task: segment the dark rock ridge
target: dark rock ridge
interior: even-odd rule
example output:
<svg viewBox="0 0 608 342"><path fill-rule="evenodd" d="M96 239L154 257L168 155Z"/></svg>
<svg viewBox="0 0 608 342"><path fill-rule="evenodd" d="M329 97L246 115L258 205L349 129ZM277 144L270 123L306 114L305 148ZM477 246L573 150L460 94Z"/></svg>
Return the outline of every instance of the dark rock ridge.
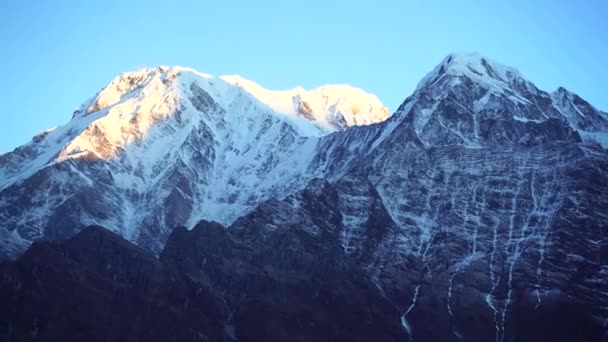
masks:
<svg viewBox="0 0 608 342"><path fill-rule="evenodd" d="M4 341L155 341L181 340L228 341L223 320L229 314L222 300L200 285L189 281L173 269L162 264L156 257L116 235L100 227L89 227L65 242L35 242L18 261L1 263L0 304L0 339Z"/></svg>
<svg viewBox="0 0 608 342"><path fill-rule="evenodd" d="M177 274L183 283L202 287L228 315L218 325L231 327L243 339L283 339L291 333L304 339L396 338L419 341L601 341L608 333L608 115L562 87L552 94L539 89L515 70L474 54L451 54L434 69L386 122L353 128L321 137L304 136L295 124L279 119L266 109L251 112L258 104L246 96L226 101L205 81L170 77L186 97L168 98L158 105L175 104L174 112L159 118L157 112L139 113L124 134L141 137L124 146L106 146L103 129L88 129L87 143L96 144L86 155L72 150L39 169L35 168L59 134L50 132L28 145L0 157L0 180L8 179L0 189L1 255L14 258L34 240L65 240L92 223L104 225L160 259L149 258L161 274ZM191 231L175 227L198 221L202 217L222 222L227 231L212 223ZM97 101L99 112L75 116L76 123L105 115L107 103ZM31 258L31 250L16 263L5 264L14 268ZM146 136L141 129L149 116L154 119ZM59 137L68 142L79 134L67 132ZM64 246L68 244L35 243L33 250L42 246ZM134 93L143 87L132 83L126 89ZM162 146L168 146L165 154L151 154ZM18 283L5 279L5 287L14 288ZM29 264L44 263L46 257ZM102 159L110 151L116 155Z"/></svg>
<svg viewBox="0 0 608 342"><path fill-rule="evenodd" d="M88 227L64 243L36 242L19 260L0 264L0 341L286 341L401 341L406 338L399 324L398 312L343 251L336 239L332 242L322 241L305 231L283 230L261 233L253 225L244 240L216 223L202 222L190 231L181 227L174 230L159 259L102 227Z"/></svg>

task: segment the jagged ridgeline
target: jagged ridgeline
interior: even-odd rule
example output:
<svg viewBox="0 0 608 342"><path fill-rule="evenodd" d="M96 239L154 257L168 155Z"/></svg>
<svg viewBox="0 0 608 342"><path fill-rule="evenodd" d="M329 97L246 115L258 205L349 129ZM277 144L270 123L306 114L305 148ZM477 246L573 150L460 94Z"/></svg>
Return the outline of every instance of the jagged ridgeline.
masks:
<svg viewBox="0 0 608 342"><path fill-rule="evenodd" d="M34 244L20 259L2 264L2 335L17 340L30 339L148 339L213 340L510 341L602 341L608 325L608 115L562 87L551 94L539 89L516 70L475 54L450 54L420 82L413 94L391 115L375 96L347 86L327 86L312 90L270 91L237 76L215 78L186 68L154 68L121 75L76 111L68 124L39 134L30 143L0 157L0 249L3 258L17 258L36 240ZM98 305L82 310L87 297L101 295ZM111 311L129 307L122 319L112 318ZM74 312L59 319L56 312Z"/></svg>

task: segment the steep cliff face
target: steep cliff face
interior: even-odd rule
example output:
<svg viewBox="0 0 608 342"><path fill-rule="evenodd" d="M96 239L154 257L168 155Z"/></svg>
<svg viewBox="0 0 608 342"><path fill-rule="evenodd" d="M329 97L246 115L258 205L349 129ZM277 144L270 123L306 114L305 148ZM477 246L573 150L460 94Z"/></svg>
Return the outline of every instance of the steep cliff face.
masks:
<svg viewBox="0 0 608 342"><path fill-rule="evenodd" d="M342 216L340 234L343 248L357 260L390 299L401 308L403 325L413 338L420 340L504 340L524 338L550 339L549 335L534 335L536 331L551 326L556 338L593 340L608 320L607 270L604 259L608 223L604 208L608 200L603 194L608 186L608 161L606 151L588 134L605 135L605 114L578 100L577 107L556 104L555 97L539 90L516 71L474 55L450 55L421 82L417 89L387 122L369 127L356 128L325 138L312 164L312 169L322 170L335 188L337 210ZM567 317L555 310L579 312L582 335L569 335ZM317 212L303 211L301 215L325 217ZM578 120L586 116L592 124L583 124Z"/></svg>
<svg viewBox="0 0 608 342"><path fill-rule="evenodd" d="M333 274L330 297L341 301L352 294L354 315L344 317L344 327L362 319L357 308L367 299L378 305L378 316L397 324L409 339L424 341L599 340L608 326L608 191L608 155L605 149L608 115L563 88L549 95L514 70L476 54L451 54L426 76L392 116L386 118L374 97L344 88L271 92L238 77L216 79L186 69L162 68L122 76L77 111L69 124L39 135L29 144L0 158L0 215L4 229L0 236L4 256L15 256L35 239L65 239L90 224L101 224L165 260L171 259L192 281L206 284L212 293L224 289L221 296L230 306L240 301L240 293L253 293L261 298L241 313L247 317L262 309L270 318L257 323L278 327L295 312L284 312L282 299L263 291L286 291L302 311L328 310L314 293L292 282L293 278L308 284ZM201 219L213 219L227 227L176 231L162 253L163 247L176 225L194 226ZM354 96L335 96L338 90ZM309 322L323 326L315 317ZM344 274L357 274L355 281Z"/></svg>
<svg viewBox="0 0 608 342"><path fill-rule="evenodd" d="M529 147L467 149L461 146L436 147L405 152L394 146L398 159L376 161L373 154L328 186L328 201L308 200L305 194L314 191L315 185L285 199L284 205L270 204L276 211L289 204L296 207L286 214L271 212L268 227L304 226L311 231L329 231L339 236L344 250L367 272L369 277L400 310L404 327L415 340L503 341L513 338L533 338L543 340L567 336L574 340L595 340L607 319L607 266L605 261L607 218L605 214L608 164L604 151L598 147L559 142ZM582 321L570 321L574 315ZM281 217L289 217L286 224Z"/></svg>

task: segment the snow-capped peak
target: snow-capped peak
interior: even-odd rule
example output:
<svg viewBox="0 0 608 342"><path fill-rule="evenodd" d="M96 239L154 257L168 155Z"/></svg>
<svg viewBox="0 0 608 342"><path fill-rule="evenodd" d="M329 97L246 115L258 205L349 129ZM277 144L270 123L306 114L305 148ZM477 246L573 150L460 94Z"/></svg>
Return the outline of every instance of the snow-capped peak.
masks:
<svg viewBox="0 0 608 342"><path fill-rule="evenodd" d="M442 64L448 73L456 74L473 75L479 77L499 79L506 81L515 77L523 77L519 71L514 68L500 64L500 63L485 57L478 53L474 52L470 53L451 53L445 58Z"/></svg>
<svg viewBox="0 0 608 342"><path fill-rule="evenodd" d="M260 139L260 135L275 130L275 126L291 130L299 137L319 137L351 126L369 124L387 119L388 112L375 96L349 86L328 86L309 91L299 88L283 91L268 90L253 82L238 76L213 77L190 68L159 66L124 73L116 77L93 97L77 108L70 122L53 130L38 135L28 144L15 153L3 155L2 163L7 165L0 172L0 189L31 175L48 165L70 159L81 158L104 159L121 158L134 163L141 159L147 164L153 165L175 149L194 132L208 130L214 140L229 144L231 148L246 151Z"/></svg>
<svg viewBox="0 0 608 342"><path fill-rule="evenodd" d="M285 90L268 90L256 83L237 75L218 76L219 83L226 83L221 88L226 88L226 84L241 89L277 113L295 118L303 118L312 123L321 131L316 135L324 135L353 126L366 125L386 120L389 115L388 109L383 105L377 97L358 88L346 85L327 85L309 91L301 87ZM86 102L76 110L75 115L86 115L97 112L128 99L128 95L139 89L147 88L156 78L155 90L159 89L162 85L169 86L177 76L185 73L200 79L213 79L213 76L199 72L193 69L178 66L172 67L160 66L156 68L147 68L121 74L115 78L92 99Z"/></svg>
<svg viewBox="0 0 608 342"><path fill-rule="evenodd" d="M196 112L217 112L214 118L210 117L204 123L210 126L223 125L238 127L243 120L263 120L266 113L288 123L302 136L321 136L353 126L370 124L385 120L388 116L388 111L376 97L356 88L344 85L330 85L307 91L300 87L283 91L272 91L239 76L214 77L189 68L176 66L172 67L161 66L124 73L116 77L92 99L81 105L74 114L73 122L68 125L76 125L78 129L68 129L72 132L83 132L72 138L62 149L58 159L61 160L75 156L90 156L106 158L113 155L124 146L135 144L145 138L156 123L177 115L188 116L191 111L187 111L191 101L198 102L202 105L213 103L213 110L197 108ZM199 119L185 118L190 123ZM218 112L229 113L222 117ZM246 113L253 116L245 118Z"/></svg>
<svg viewBox="0 0 608 342"><path fill-rule="evenodd" d="M582 101L575 101L577 97L568 95L564 88L557 91L563 96L553 96L539 89L515 69L484 57L477 53L452 53L423 78L413 95L400 106L397 117L408 118L421 141L429 145L439 145L456 144L476 148L489 145L509 143L534 144L554 139L572 141L581 140L572 129L576 129L580 133L605 131L602 114ZM571 125L564 124L564 117Z"/></svg>
<svg viewBox="0 0 608 342"><path fill-rule="evenodd" d="M606 148L608 147L608 113L599 110L593 106L576 94L563 87L560 87L550 94L553 106L564 116L572 127L577 129L583 141L598 143Z"/></svg>
<svg viewBox="0 0 608 342"><path fill-rule="evenodd" d="M155 69L151 68L141 69L136 71L123 73L116 77L105 87L89 102L83 104L77 112L82 112L78 114L85 115L96 112L120 102L123 96L137 89L150 82L154 77L167 70L165 67L160 67Z"/></svg>
<svg viewBox="0 0 608 342"><path fill-rule="evenodd" d="M236 75L220 77L225 81L240 87L277 112L297 117L301 117L311 121L317 123L324 132L328 133L354 126L366 125L383 121L387 119L389 115L388 110L375 95L367 93L360 89L347 85L327 85L309 91L301 87L297 87L289 90L279 91L268 90L253 82Z"/></svg>
<svg viewBox="0 0 608 342"><path fill-rule="evenodd" d="M466 77L478 84L496 92L501 92L514 86L519 87L523 86L526 87L533 86L522 75L517 69L505 65L485 57L478 53L474 52L467 52L465 53L450 53L447 57L418 83L417 90L434 83L444 76L462 77Z"/></svg>

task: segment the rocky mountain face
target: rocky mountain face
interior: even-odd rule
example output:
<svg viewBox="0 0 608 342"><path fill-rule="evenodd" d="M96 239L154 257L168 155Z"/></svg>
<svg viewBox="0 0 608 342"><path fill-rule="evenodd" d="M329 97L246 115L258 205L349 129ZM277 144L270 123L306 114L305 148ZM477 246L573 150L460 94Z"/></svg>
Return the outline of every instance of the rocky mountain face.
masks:
<svg viewBox="0 0 608 342"><path fill-rule="evenodd" d="M78 109L68 124L39 134L28 144L0 157L0 213L4 254L12 255L21 251L32 241L38 239L60 239L70 236L87 225L100 224L158 254L174 226L184 224L191 226L204 217L228 224L263 200L296 189L314 153L318 137L358 123L363 124L386 119L387 111L374 96L346 86L328 86L309 92L299 88L285 92L273 92L237 77L214 78L189 69L160 67L121 75ZM309 112L299 113L302 101L308 103Z"/></svg>
<svg viewBox="0 0 608 342"><path fill-rule="evenodd" d="M204 330L226 339L277 340L296 335L305 340L353 340L355 335L367 340L469 341L601 341L608 330L608 191L608 115L562 87L552 94L540 90L517 71L476 54L451 54L426 76L390 118L372 96L336 96L331 90L271 92L237 77L217 79L185 69L163 68L123 75L78 110L69 124L35 137L31 143L0 157L0 206L2 254L9 257L21 253L33 240L64 240L91 224L100 224L141 247L149 263L161 270L149 277L162 278L163 271L178 275L181 288L198 285L220 313ZM38 262L63 266L69 256L42 258L24 267L41 246L68 246L79 237L62 244L37 243L17 262L7 262L3 267L22 271L3 280L4 298L41 298L48 301L51 296L17 289ZM228 228L205 222L190 231L174 226L193 226L202 219L215 220ZM30 313L8 314L28 322ZM89 288L85 278L73 285ZM137 293L137 282L125 285Z"/></svg>

